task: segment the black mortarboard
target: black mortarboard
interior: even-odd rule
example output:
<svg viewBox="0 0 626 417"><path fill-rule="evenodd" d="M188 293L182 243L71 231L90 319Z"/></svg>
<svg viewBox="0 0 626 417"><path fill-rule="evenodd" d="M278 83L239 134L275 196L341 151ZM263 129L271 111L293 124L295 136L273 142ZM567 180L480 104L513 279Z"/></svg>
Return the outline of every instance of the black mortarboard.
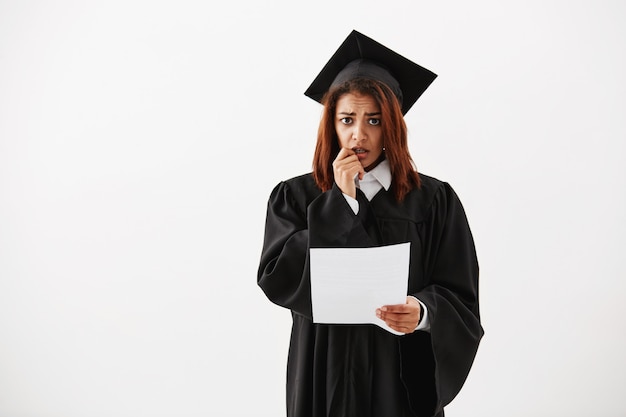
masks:
<svg viewBox="0 0 626 417"><path fill-rule="evenodd" d="M402 113L406 114L411 107L434 80L437 75L411 61L372 39L358 32L353 30L324 67L306 91L305 95L319 102L327 91L333 86L358 77L369 78L383 82L391 88L399 99L402 107Z"/></svg>

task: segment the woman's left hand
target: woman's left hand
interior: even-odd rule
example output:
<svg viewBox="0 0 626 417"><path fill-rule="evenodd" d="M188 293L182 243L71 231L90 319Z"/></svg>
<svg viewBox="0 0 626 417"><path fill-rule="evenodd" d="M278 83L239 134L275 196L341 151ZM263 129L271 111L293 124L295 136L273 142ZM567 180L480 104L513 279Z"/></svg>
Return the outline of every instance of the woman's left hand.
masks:
<svg viewBox="0 0 626 417"><path fill-rule="evenodd" d="M418 325L421 314L421 306L415 298L411 297L407 297L405 304L391 305L384 306L376 310L377 317L383 320L391 329L404 333L412 333Z"/></svg>

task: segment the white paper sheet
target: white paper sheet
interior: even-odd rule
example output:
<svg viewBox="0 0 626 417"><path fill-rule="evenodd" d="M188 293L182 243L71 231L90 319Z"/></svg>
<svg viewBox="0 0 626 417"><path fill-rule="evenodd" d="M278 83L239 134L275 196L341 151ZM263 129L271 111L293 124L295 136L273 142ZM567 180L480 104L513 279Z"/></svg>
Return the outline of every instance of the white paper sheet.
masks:
<svg viewBox="0 0 626 417"><path fill-rule="evenodd" d="M386 305L402 304L406 303L410 252L410 243L368 248L310 248L311 291L313 320L316 323L335 324L375 324L395 334L402 334L390 328L380 319L375 316L376 309Z"/></svg>

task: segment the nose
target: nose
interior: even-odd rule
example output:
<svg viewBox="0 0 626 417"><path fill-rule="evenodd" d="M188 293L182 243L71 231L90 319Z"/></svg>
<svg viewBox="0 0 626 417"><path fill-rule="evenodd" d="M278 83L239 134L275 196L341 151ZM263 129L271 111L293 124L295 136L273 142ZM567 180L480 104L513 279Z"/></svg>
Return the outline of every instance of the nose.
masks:
<svg viewBox="0 0 626 417"><path fill-rule="evenodd" d="M363 141L367 139L366 129L365 126L364 127L362 123L355 123L352 133L352 139L358 142Z"/></svg>

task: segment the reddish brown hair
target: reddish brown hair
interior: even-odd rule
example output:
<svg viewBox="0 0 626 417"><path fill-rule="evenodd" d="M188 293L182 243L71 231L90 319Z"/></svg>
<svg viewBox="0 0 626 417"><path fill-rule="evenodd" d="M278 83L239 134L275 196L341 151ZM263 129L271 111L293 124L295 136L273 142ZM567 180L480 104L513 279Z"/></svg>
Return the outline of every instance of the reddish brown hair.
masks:
<svg viewBox="0 0 626 417"><path fill-rule="evenodd" d="M408 149L407 130L399 101L390 89L384 84L375 80L360 78L356 78L333 88L327 92L322 100L324 107L318 131L316 147L313 162L313 176L318 186L324 191L331 189L334 182L332 163L336 157L340 149L338 138L335 128L336 108L337 102L346 93L357 93L371 96L378 104L381 110L381 126L383 133L383 138L385 158L389 161L392 177L392 183L391 188L397 201L402 201L406 195L414 188L419 188L421 184L419 176L413 167L413 162Z"/></svg>

